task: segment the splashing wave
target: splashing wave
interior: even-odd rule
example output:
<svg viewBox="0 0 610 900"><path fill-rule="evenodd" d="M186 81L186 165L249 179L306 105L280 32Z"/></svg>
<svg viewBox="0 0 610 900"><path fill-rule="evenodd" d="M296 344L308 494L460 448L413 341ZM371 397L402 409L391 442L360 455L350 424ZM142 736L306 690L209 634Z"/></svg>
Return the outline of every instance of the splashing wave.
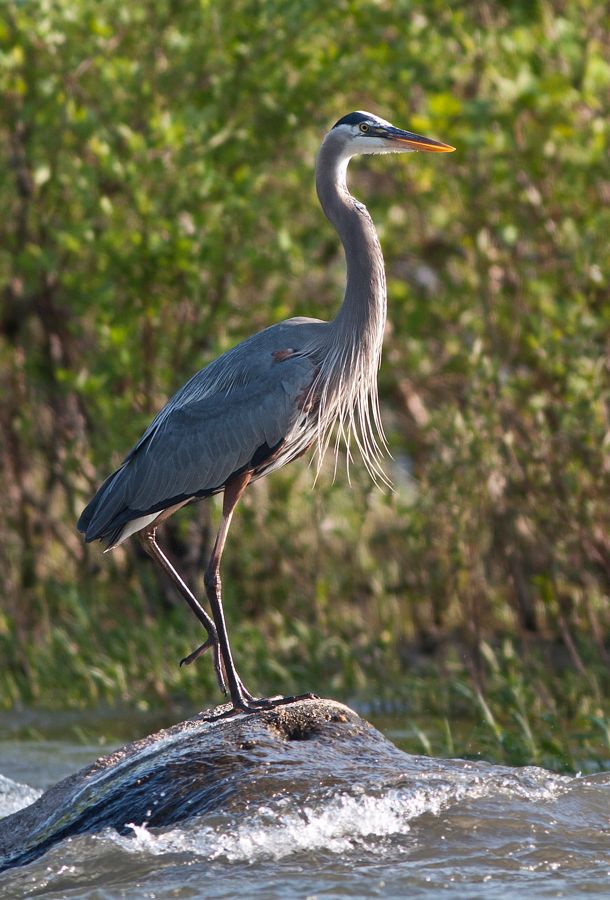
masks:
<svg viewBox="0 0 610 900"><path fill-rule="evenodd" d="M128 852L158 855L187 853L213 860L239 861L278 860L293 854L318 850L341 855L359 847L370 848L372 843L383 845L383 839L407 834L411 829L411 821L427 814L437 816L444 810L463 800L473 800L500 794L537 801L553 799L566 790L572 779L538 774L540 770L523 770L521 777L509 776L489 781L483 776L463 770L455 781L432 775L421 784L389 789L376 795L367 794L363 788L323 798L313 798L296 808L290 795L281 797L274 804L258 806L248 815L232 820L225 814L215 827L205 823L200 819L171 830L152 832L145 825L131 824L133 836L113 838Z"/></svg>

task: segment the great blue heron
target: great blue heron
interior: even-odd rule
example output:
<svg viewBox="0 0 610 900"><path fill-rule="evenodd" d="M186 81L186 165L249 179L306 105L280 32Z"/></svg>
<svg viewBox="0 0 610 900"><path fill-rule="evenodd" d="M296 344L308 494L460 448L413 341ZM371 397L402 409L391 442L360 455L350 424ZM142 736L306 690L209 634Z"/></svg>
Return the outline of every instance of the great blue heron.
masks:
<svg viewBox="0 0 610 900"><path fill-rule="evenodd" d="M87 542L101 539L110 550L137 532L146 551L161 565L207 631L207 640L181 662L189 663L211 648L218 682L223 693L228 689L234 709L246 711L269 707L295 698L255 699L243 685L233 662L221 601L220 563L234 509L244 490L253 481L286 464L315 444L320 463L336 425L340 434L353 434L369 471L378 472L383 436L376 389L386 314L386 289L383 257L375 227L365 207L350 195L345 181L348 162L354 155L421 151L444 152L455 149L449 145L405 131L368 112L358 111L340 118L324 138L316 162L316 187L322 209L339 234L346 257L347 281L343 303L332 322L300 317L278 323L244 340L194 375L157 415L118 470L103 483L77 522ZM221 521L204 579L212 620L156 543L157 526L180 508L192 501L224 491Z"/></svg>

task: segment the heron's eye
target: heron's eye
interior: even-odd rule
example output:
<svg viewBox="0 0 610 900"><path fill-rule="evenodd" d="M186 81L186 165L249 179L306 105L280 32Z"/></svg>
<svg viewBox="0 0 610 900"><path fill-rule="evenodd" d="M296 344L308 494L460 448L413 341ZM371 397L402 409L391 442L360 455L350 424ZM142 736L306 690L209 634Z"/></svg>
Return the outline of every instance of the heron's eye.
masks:
<svg viewBox="0 0 610 900"><path fill-rule="evenodd" d="M370 129L370 126L366 123L361 123L359 126L360 131L363 133L368 133Z"/></svg>

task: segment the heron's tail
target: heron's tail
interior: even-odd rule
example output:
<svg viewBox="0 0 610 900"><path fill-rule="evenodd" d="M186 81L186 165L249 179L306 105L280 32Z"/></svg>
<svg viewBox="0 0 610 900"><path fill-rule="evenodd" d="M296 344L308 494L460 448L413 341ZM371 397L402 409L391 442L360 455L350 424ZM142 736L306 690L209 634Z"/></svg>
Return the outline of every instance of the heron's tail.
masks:
<svg viewBox="0 0 610 900"><path fill-rule="evenodd" d="M107 546L111 547L118 537L125 523L125 519L120 516L125 511L126 499L123 483L124 477L124 465L106 479L81 514L77 524L77 529L84 534L87 543L100 539L106 542Z"/></svg>

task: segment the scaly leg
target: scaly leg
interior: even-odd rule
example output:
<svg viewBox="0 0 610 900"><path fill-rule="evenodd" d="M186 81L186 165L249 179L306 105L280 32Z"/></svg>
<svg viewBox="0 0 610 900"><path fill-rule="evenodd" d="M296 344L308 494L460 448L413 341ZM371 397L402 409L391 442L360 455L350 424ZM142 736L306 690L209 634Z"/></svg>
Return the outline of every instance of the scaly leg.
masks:
<svg viewBox="0 0 610 900"><path fill-rule="evenodd" d="M219 652L219 641L215 625L194 595L160 548L156 541L156 528L154 524L139 532L141 543L147 553L157 562L170 578L208 633L208 639L193 653L182 660L181 664L188 664L208 649L212 649L217 680L221 691L226 695L227 689L223 671L222 661Z"/></svg>

